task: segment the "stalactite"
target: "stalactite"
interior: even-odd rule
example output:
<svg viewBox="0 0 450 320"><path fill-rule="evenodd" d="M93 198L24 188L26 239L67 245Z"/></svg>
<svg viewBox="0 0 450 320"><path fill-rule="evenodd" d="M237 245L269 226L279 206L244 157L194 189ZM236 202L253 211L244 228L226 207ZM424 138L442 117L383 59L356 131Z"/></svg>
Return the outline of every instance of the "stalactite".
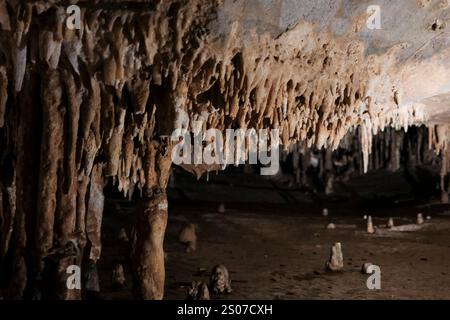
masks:
<svg viewBox="0 0 450 320"><path fill-rule="evenodd" d="M362 141L363 137L362 128L356 130L345 135L337 150L331 151L330 149L320 150L314 147L310 148L304 143L293 145L286 151L282 153L281 163L292 159L292 172L283 172L288 175L292 174L296 185L306 187L313 187L314 182L309 179L317 172L319 178L323 185L320 189L326 193L331 193L334 182L345 181L353 175L364 173L364 164L361 160L361 155L364 144ZM371 149L366 151L367 157L366 161L368 171L377 170L388 170L394 172L400 169L413 170L417 166L425 165L438 171L442 168L438 155L427 147L429 132L425 126L409 128L408 134L390 127L375 135L368 134L372 144ZM443 177L447 180L447 173L443 173Z"/></svg>
<svg viewBox="0 0 450 320"><path fill-rule="evenodd" d="M361 145L363 157L363 171L365 174L368 170L369 162L369 156L371 152L372 148L372 127L370 121L370 119L366 118L366 122L361 126Z"/></svg>
<svg viewBox="0 0 450 320"><path fill-rule="evenodd" d="M60 198L57 219L60 221L56 224L59 228L58 233L65 243L69 236L75 232L77 203L77 171L76 156L81 102L80 95L73 76L66 71L63 75L64 86L67 97L67 109L65 113L65 123L69 126L64 130L68 133L65 139L64 148L63 173L64 179L61 179L59 190L61 194Z"/></svg>

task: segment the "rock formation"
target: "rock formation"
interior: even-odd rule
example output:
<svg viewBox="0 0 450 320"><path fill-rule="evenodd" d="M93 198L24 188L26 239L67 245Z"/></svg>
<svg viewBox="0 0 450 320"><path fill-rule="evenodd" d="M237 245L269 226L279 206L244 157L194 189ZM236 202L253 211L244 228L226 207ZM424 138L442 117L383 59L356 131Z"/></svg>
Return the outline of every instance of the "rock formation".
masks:
<svg viewBox="0 0 450 320"><path fill-rule="evenodd" d="M51 287L63 299L79 299L82 292L65 289L65 269L70 265L83 265L87 259L95 262L101 257L101 225L104 202L103 187L110 182L127 197L140 194L133 245L133 271L136 297L146 299L162 299L164 294L164 259L163 242L168 213L166 191L172 163L171 150L178 142L171 139L173 130L197 131L211 129L277 129L281 143L287 151L301 154L305 148L334 150L346 142L356 143L362 151L362 170L366 171L384 156L369 157L376 145L373 135L389 127L406 130L409 126L427 124L430 140L424 139L442 158L441 173L442 202L448 202L448 183L445 178L449 169L449 117L445 107L450 97L450 51L443 22L450 9L436 0L425 6L419 1L406 0L390 2L382 11L389 37L366 28L367 8L357 1L336 1L329 6L320 1L315 8L310 1L230 0L38 1L0 0L0 263L2 296L12 299L53 297L54 293L47 295L48 279L44 274L52 257L52 277L58 280ZM391 149L392 164L396 165L397 139L384 139ZM76 11L68 10L69 4L80 8L79 20ZM63 253L69 245L73 252Z"/></svg>

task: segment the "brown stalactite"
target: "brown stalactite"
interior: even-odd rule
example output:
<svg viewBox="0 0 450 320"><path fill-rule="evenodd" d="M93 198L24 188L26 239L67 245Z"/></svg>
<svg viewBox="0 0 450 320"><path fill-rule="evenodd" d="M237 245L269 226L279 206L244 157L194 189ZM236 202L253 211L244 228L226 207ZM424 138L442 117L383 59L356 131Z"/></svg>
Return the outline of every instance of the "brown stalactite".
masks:
<svg viewBox="0 0 450 320"><path fill-rule="evenodd" d="M68 125L65 131L64 158L63 163L62 176L59 182L58 193L59 191L58 211L56 217L57 221L56 225L57 229L57 233L62 243L65 243L70 236L75 232L77 211L77 174L76 153L78 133L78 126L80 114L80 101L74 78L69 72L64 72L63 80L67 98L67 110L65 114L65 123Z"/></svg>
<svg viewBox="0 0 450 320"><path fill-rule="evenodd" d="M55 218L56 202L56 197L58 182L58 170L61 160L63 140L63 110L61 110L62 86L59 73L56 71L50 71L45 76L44 87L42 91L43 125L43 130L41 156L41 175L39 181L39 187L40 193L38 203L38 233L37 241L39 244L39 253L42 257L46 256L53 245L53 230Z"/></svg>

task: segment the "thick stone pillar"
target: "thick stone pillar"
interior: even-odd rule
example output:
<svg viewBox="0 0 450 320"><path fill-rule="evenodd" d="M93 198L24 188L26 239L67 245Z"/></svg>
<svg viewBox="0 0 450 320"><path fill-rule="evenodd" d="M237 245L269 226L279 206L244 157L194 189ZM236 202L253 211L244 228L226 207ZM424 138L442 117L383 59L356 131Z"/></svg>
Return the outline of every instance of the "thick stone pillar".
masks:
<svg viewBox="0 0 450 320"><path fill-rule="evenodd" d="M167 140L157 141L148 139L146 154L144 163L144 167L146 174L146 181L144 189L144 195L137 206L135 231L133 238L133 249L132 253L134 289L134 294L137 299L152 300L161 300L164 296L165 270L164 261L164 252L163 245L168 216L168 205L166 193L166 188L170 177L171 159L171 143Z"/></svg>
<svg viewBox="0 0 450 320"><path fill-rule="evenodd" d="M165 272L163 243L167 223L168 213L167 209L168 207L166 193L162 190L161 192L145 198L141 200L137 209L137 220L135 232L136 241L133 254L134 290L136 298L148 300L161 300L164 295Z"/></svg>

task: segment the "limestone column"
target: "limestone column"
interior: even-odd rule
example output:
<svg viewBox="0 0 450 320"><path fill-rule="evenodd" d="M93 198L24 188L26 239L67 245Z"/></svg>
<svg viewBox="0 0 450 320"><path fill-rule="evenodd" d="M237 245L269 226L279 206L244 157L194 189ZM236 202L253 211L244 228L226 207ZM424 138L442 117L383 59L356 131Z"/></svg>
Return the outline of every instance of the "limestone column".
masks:
<svg viewBox="0 0 450 320"><path fill-rule="evenodd" d="M137 299L152 300L161 300L164 296L165 273L164 250L163 246L168 216L168 205L166 193L166 189L170 174L171 160L171 148L168 142L157 142L153 141L148 143L148 148L144 165L146 172L146 184L143 197L140 201L137 208L135 230L133 238L133 250L132 254L134 285L134 294Z"/></svg>
<svg viewBox="0 0 450 320"><path fill-rule="evenodd" d="M168 206L166 193L163 191L144 198L141 200L137 210L137 220L135 232L136 241L133 255L135 284L134 282L134 291L136 298L148 300L161 300L164 295L165 274L164 255L163 245L168 216Z"/></svg>

